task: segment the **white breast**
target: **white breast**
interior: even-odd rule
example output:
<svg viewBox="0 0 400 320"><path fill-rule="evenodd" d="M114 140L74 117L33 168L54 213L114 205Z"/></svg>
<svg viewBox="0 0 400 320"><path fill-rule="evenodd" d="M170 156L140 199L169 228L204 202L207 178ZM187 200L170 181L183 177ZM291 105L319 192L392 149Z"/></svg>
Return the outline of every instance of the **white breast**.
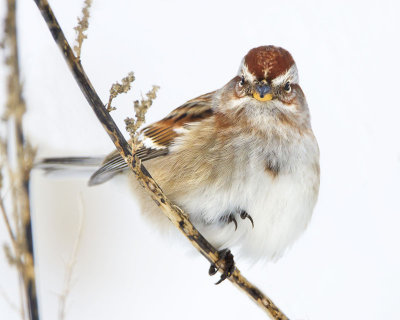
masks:
<svg viewBox="0 0 400 320"><path fill-rule="evenodd" d="M246 148L240 147L236 149L247 152L237 154L231 168L229 178L225 178L223 173L225 168L221 168L221 176L215 183L204 188L197 188L177 201L191 215L191 219L199 230L211 243L219 248L232 248L235 255L245 256L255 260L264 259L272 260L280 257L288 246L292 244L299 236L306 227L311 217L317 198L319 183L318 150L314 137L310 137L301 143L293 142L288 150L283 150L281 146L276 150L270 145L262 145L258 142L240 141L246 144ZM280 152L285 153L280 173L275 177L265 170L267 153L270 157L272 149L274 155L280 157L284 156ZM239 226L235 232L235 223L227 223L220 220L229 213L239 213L241 209L246 210L252 217L255 225L253 230L250 220L241 220L238 214L235 216Z"/></svg>
<svg viewBox="0 0 400 320"><path fill-rule="evenodd" d="M276 259L298 238L309 222L317 197L319 186L319 155L317 143L311 131L301 133L297 130L281 130L282 126L274 127L274 123L259 125L272 131L264 135L242 132L228 140L215 145L211 143L214 138L212 131L206 128L193 126L185 138L179 141L167 156L146 162L146 166L172 201L190 215L190 219L203 235L218 249L231 248L236 256L246 256L255 261L261 259ZM134 180L135 192L139 197L143 213L159 225L172 226ZM254 220L254 230L249 220L242 220L238 214L244 209ZM226 219L230 213L236 214L238 226L236 232L234 223L227 223ZM279 170L277 175L271 174L267 169L273 163ZM208 149L204 151L204 143Z"/></svg>

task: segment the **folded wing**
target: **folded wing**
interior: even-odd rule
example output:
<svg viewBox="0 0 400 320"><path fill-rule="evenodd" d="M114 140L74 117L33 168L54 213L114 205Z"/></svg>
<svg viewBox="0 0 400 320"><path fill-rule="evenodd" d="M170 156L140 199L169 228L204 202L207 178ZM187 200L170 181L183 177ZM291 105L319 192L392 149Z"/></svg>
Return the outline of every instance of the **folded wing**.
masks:
<svg viewBox="0 0 400 320"><path fill-rule="evenodd" d="M158 157L168 155L170 147L176 138L184 134L189 128L186 124L194 123L205 119L209 117L213 114L212 105L212 100L215 92L211 92L188 101L174 110L163 119L144 128L141 132L140 136L143 146L137 152L137 156L143 161L149 160ZM128 165L116 150L105 158L101 166L91 177L89 181L90 186L100 184L106 182L115 175L128 169Z"/></svg>

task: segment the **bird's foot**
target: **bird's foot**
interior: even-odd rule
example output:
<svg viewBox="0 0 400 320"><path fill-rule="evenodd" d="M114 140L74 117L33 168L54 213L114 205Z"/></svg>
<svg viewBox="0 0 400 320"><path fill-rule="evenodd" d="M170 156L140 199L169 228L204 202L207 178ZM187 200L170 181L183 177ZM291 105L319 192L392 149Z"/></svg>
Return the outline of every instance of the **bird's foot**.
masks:
<svg viewBox="0 0 400 320"><path fill-rule="evenodd" d="M216 265L218 264L222 264L224 270L221 276L219 281L215 283L217 285L232 275L235 269L235 264L233 256L230 250L228 249L223 249L218 252L219 254L219 259L217 264L212 263L209 269L209 275L211 276L216 274L219 269L220 268Z"/></svg>
<svg viewBox="0 0 400 320"><path fill-rule="evenodd" d="M239 214L240 218L244 220L245 218L249 219L251 223L253 228L254 228L254 222L252 218L246 211L242 210L241 210ZM231 213L225 221L227 221L228 224L232 222L234 223L235 227L235 232L237 229L238 225L237 221L235 217L235 214Z"/></svg>
<svg viewBox="0 0 400 320"><path fill-rule="evenodd" d="M240 216L243 220L247 218L249 219L251 223L253 228L254 228L254 222L252 218L246 211L242 210L240 213Z"/></svg>

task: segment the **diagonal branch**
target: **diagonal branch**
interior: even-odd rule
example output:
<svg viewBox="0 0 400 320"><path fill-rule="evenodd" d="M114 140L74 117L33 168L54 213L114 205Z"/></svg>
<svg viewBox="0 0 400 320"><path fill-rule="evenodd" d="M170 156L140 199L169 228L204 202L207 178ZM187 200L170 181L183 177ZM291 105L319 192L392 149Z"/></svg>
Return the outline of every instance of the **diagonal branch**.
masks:
<svg viewBox="0 0 400 320"><path fill-rule="evenodd" d="M143 187L147 190L149 194L168 218L188 239L192 244L210 263L214 263L221 271L225 270L224 261L220 259L218 251L202 236L189 220L187 215L167 198L161 189L135 155L132 155L131 150L127 142L107 111L90 82L79 60L74 54L63 33L47 1L48 0L34 0L41 12L55 41L61 50L78 84L91 107L114 143L117 149L132 170ZM271 318L283 320L288 319L268 297L241 275L240 271L236 268L232 275L228 279L243 290L261 307L266 311Z"/></svg>

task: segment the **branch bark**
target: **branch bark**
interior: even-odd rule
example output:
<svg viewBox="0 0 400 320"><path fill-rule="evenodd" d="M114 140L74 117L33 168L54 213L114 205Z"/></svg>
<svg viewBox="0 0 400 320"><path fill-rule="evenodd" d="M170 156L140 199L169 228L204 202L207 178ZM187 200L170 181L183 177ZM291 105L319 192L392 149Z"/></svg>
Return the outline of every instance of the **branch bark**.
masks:
<svg viewBox="0 0 400 320"><path fill-rule="evenodd" d="M218 251L202 236L189 220L188 216L180 208L175 205L166 197L161 189L135 155L132 154L130 146L123 136L106 109L90 82L83 68L79 59L74 54L64 35L62 30L56 19L52 10L46 0L34 0L38 7L55 41L62 52L71 71L88 102L118 150L136 176L141 184L164 213L169 219L186 237L199 252L211 263L215 264L221 271L225 270L224 262L220 259ZM247 294L252 299L273 319L282 320L288 319L271 300L245 278L236 267L234 272L228 279Z"/></svg>

